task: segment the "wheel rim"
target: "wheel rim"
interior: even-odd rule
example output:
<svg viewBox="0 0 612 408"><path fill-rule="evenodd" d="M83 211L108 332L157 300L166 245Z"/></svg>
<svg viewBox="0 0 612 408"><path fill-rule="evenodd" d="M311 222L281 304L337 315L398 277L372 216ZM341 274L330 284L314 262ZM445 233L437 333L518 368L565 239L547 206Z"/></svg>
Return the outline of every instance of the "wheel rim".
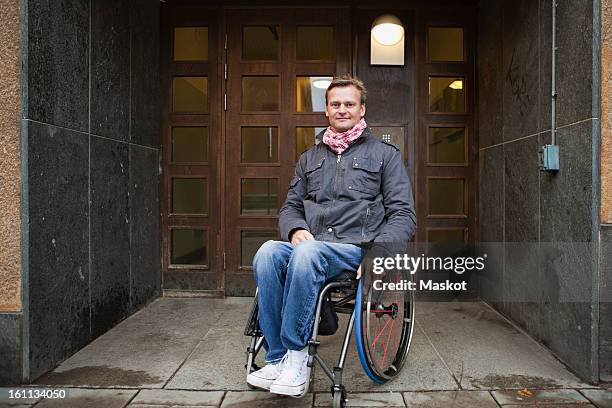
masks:
<svg viewBox="0 0 612 408"><path fill-rule="evenodd" d="M394 377L398 374L407 356L412 336L414 324L414 309L411 292L407 290L396 291L380 290L375 290L372 285L374 279L387 283L399 283L405 278L402 270L391 270L382 275L367 278L359 284L363 285L360 295L360 326L361 347L364 353L365 361L371 373L366 372L373 379L378 382L385 382Z"/></svg>

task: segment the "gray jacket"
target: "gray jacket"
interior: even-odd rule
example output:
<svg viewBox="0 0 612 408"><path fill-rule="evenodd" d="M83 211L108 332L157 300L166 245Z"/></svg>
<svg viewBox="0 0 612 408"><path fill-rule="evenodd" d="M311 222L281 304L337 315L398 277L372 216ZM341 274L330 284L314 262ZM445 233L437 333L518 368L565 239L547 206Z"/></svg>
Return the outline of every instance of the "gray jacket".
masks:
<svg viewBox="0 0 612 408"><path fill-rule="evenodd" d="M306 229L319 241L359 244L365 242L384 242L407 243L413 236L416 229L416 217L410 182L405 169L399 149L374 137L368 128L339 156L323 143L315 145L301 155L288 190L287 198L280 211L279 226L282 239L289 241L291 232L297 229ZM321 138L322 133L316 137Z"/></svg>

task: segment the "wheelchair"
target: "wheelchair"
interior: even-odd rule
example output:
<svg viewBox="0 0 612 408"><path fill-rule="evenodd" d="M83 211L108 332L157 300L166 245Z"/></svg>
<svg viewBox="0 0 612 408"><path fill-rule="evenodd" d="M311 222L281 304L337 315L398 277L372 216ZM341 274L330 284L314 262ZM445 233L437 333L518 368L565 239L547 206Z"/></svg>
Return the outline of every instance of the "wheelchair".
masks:
<svg viewBox="0 0 612 408"><path fill-rule="evenodd" d="M318 297L314 319L313 331L308 344L308 366L313 367L315 360L332 382L331 393L334 408L346 407L347 400L347 392L342 380L344 366L351 337L354 330L357 353L362 366L367 376L376 384L383 384L391 380L399 374L407 358L414 329L414 296L411 290L389 290L389 285L383 284L405 282L410 279L403 270L391 270L382 275L365 274L357 281L355 271L345 271L339 276L325 283ZM332 367L326 364L316 351L319 345L319 326L323 308L331 304L334 312L350 315L345 331L344 338L337 365ZM258 370L255 359L263 344L263 334L259 326L257 292L248 318L244 334L251 338L246 351L247 359L245 367L248 373Z"/></svg>

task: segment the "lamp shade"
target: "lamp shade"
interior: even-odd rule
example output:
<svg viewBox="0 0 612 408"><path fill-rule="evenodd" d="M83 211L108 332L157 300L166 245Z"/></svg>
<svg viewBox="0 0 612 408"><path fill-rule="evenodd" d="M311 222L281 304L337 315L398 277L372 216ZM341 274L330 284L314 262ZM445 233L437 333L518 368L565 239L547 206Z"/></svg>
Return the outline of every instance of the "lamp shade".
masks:
<svg viewBox="0 0 612 408"><path fill-rule="evenodd" d="M404 38L404 29L400 20L395 16L388 14L377 17L373 22L371 32L374 39L381 44L387 46L391 46L396 44Z"/></svg>

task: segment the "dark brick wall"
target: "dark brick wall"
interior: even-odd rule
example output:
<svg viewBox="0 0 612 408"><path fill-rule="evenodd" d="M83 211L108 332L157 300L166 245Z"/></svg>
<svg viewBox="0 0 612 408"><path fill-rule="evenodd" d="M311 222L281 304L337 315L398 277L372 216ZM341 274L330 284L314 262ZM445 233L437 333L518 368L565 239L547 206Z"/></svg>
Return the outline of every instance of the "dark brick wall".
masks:
<svg viewBox="0 0 612 408"><path fill-rule="evenodd" d="M30 0L22 20L24 25L24 104L23 135L27 164L24 176L24 199L29 223L24 237L28 261L23 270L27 274L28 342L27 357L30 369L26 376L33 380L136 311L160 293L159 162L160 145L159 112L159 1L87 0L64 0L53 2Z"/></svg>
<svg viewBox="0 0 612 408"><path fill-rule="evenodd" d="M592 330L593 297L591 286L596 277L591 249L597 243L592 241L598 228L594 220L593 194L598 194L598 184L591 174L597 157L593 157L593 141L597 139L598 120L593 95L596 66L593 59L594 40L593 15L596 2L585 0L559 3L557 11L557 143L560 147L560 170L555 176L538 170L538 148L551 142L551 0L482 0L478 8L478 66L479 194L479 233L481 242L507 242L502 260L488 270L487 285L483 285L481 296L547 346L584 380L595 380L597 370L592 353L598 341L597 330ZM561 302L558 289L573 285L585 288L580 301ZM547 248L560 248L553 262L536 249L538 243L546 243ZM581 243L571 255L562 253L568 242Z"/></svg>

